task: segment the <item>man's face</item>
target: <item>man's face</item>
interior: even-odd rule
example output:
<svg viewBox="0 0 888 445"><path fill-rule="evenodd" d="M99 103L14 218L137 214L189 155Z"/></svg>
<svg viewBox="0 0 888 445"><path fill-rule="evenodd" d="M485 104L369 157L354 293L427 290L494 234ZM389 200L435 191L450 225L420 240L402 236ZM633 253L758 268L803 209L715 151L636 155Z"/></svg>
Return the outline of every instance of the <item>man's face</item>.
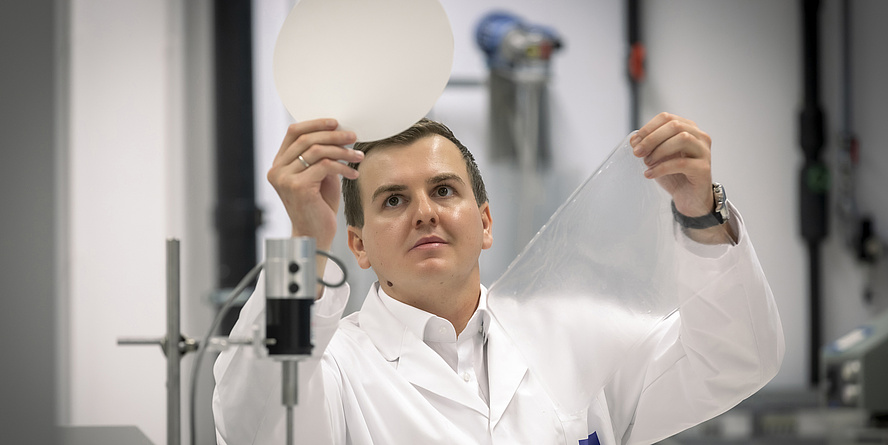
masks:
<svg viewBox="0 0 888 445"><path fill-rule="evenodd" d="M402 291L409 294L429 285L441 285L453 280L466 280L478 272L478 260L481 250L492 246L491 221L488 203L477 206L465 163L459 149L448 139L434 134L405 146L379 147L368 153L360 165L359 187L364 216L364 228L349 227L349 245L362 268L373 268L382 284L395 293Z"/></svg>

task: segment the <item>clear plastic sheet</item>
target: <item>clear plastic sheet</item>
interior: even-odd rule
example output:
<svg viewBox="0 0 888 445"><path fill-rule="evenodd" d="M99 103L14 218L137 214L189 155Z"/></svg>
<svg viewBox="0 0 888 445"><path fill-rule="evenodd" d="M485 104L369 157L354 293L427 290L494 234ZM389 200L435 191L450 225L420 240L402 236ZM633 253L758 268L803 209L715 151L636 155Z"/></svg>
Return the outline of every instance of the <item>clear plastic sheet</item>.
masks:
<svg viewBox="0 0 888 445"><path fill-rule="evenodd" d="M603 387L628 355L655 327L679 307L674 258L676 246L669 195L654 181L643 177L644 163L633 155L629 142L630 135L622 141L597 171L571 195L489 290L489 305L493 314L523 354L531 371L540 379L559 409L566 414L582 410Z"/></svg>

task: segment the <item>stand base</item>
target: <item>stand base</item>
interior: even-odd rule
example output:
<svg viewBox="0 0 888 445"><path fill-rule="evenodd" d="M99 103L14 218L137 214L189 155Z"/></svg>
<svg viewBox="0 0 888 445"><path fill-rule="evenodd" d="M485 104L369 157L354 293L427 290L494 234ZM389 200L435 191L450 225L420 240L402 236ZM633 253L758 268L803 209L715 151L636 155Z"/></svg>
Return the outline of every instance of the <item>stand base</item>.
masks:
<svg viewBox="0 0 888 445"><path fill-rule="evenodd" d="M61 445L115 445L119 444L138 445L154 445L140 429L134 426L63 426L58 428L58 436Z"/></svg>

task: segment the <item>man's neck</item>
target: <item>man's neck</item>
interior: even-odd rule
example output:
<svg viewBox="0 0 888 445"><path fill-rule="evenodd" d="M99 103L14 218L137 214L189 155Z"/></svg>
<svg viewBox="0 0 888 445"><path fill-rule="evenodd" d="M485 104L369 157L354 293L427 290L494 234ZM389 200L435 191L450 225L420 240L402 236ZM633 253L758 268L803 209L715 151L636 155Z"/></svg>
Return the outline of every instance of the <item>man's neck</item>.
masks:
<svg viewBox="0 0 888 445"><path fill-rule="evenodd" d="M450 283L430 284L426 282L414 289L408 289L404 286L389 287L384 280L380 280L380 285L385 292L393 298L404 303L448 320L453 326L457 335L461 333L477 308L480 296L480 277L476 271L470 279L457 281Z"/></svg>

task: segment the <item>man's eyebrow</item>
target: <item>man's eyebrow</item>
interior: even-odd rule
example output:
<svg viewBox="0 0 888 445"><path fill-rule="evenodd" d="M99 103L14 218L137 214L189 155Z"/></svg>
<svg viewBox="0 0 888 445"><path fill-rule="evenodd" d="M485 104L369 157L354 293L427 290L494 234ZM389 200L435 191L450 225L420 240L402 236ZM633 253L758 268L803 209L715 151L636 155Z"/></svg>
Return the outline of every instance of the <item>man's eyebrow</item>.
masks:
<svg viewBox="0 0 888 445"><path fill-rule="evenodd" d="M392 184L390 185L385 185L381 186L375 190L371 198L371 202L374 202L379 195L388 193L393 192L398 192L406 190L407 187L403 185L398 185Z"/></svg>
<svg viewBox="0 0 888 445"><path fill-rule="evenodd" d="M466 185L462 178L458 175L454 173L444 173L437 175L430 178L427 181L428 184L435 184L448 181L455 181L461 184Z"/></svg>
<svg viewBox="0 0 888 445"><path fill-rule="evenodd" d="M453 173L441 173L430 178L426 181L428 185L436 184L448 181L454 181L464 185L465 181L457 174ZM375 201L379 195L394 192L400 192L407 189L406 185L390 184L378 187L371 196L371 202Z"/></svg>

